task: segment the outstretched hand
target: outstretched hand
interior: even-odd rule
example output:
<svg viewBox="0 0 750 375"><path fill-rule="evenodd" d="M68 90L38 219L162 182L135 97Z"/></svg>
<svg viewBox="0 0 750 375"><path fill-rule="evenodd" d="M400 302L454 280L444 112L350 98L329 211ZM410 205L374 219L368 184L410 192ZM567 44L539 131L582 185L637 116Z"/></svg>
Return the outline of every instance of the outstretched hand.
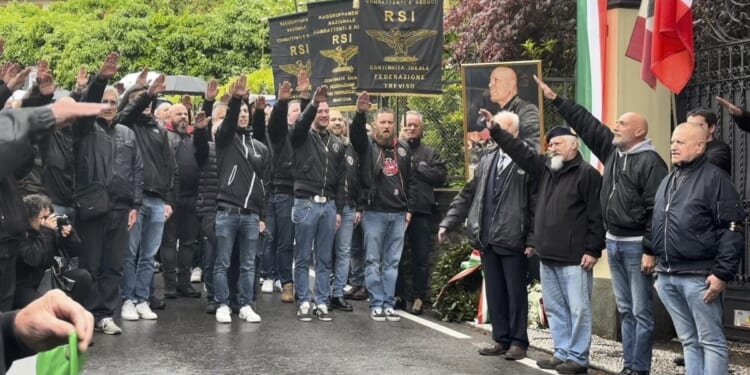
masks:
<svg viewBox="0 0 750 375"><path fill-rule="evenodd" d="M556 99L557 95L550 87L535 75L533 75L533 77L536 82L541 90L542 90L543 94L547 99L552 100Z"/></svg>
<svg viewBox="0 0 750 375"><path fill-rule="evenodd" d="M200 111L196 114L195 119L195 128L200 129L206 128L207 127L209 122L205 112L201 111Z"/></svg>
<svg viewBox="0 0 750 375"><path fill-rule="evenodd" d="M148 67L144 67L144 68L138 76L137 76L135 84L141 86L147 85L147 81L148 77L149 69Z"/></svg>
<svg viewBox="0 0 750 375"><path fill-rule="evenodd" d="M247 77L245 74L241 74L239 78L230 88L230 92L233 97L237 98L241 98L250 94L247 88Z"/></svg>
<svg viewBox="0 0 750 375"><path fill-rule="evenodd" d="M284 81L280 86L278 99L281 101L286 101L292 98L292 86L290 82L288 81Z"/></svg>
<svg viewBox="0 0 750 375"><path fill-rule="evenodd" d="M114 77L118 70L119 58L119 54L116 52L112 52L107 55L101 68L100 69L99 76L106 79L110 79ZM144 71L147 77L148 71L147 67ZM143 72L137 77L140 79ZM145 76L143 82L145 85Z"/></svg>
<svg viewBox="0 0 750 375"><path fill-rule="evenodd" d="M322 85L316 89L314 94L313 99L316 103L319 103L327 101L328 97L327 90L328 92L328 88L326 85Z"/></svg>
<svg viewBox="0 0 750 375"><path fill-rule="evenodd" d="M154 81L150 86L148 90L148 94L152 96L155 96L165 91L166 89L166 78L164 74L160 74Z"/></svg>
<svg viewBox="0 0 750 375"><path fill-rule="evenodd" d="M479 111L479 116L485 121L485 125L487 128L491 128L494 126L493 115L487 109L481 108Z"/></svg>
<svg viewBox="0 0 750 375"><path fill-rule="evenodd" d="M371 108L372 104L370 102L369 95L365 90L358 95L357 100L357 111L360 112L366 112Z"/></svg>
<svg viewBox="0 0 750 375"><path fill-rule="evenodd" d="M216 79L212 79L208 82L207 87L205 93L205 100L212 101L214 101L218 93L218 83Z"/></svg>
<svg viewBox="0 0 750 375"><path fill-rule="evenodd" d="M76 78L76 89L81 90L85 89L88 85L88 74L87 70L85 66L80 66L78 74Z"/></svg>
<svg viewBox="0 0 750 375"><path fill-rule="evenodd" d="M46 96L53 95L56 89L56 84L55 86L54 80L51 74L46 73L37 77L37 81L39 86L39 90L41 95Z"/></svg>
<svg viewBox="0 0 750 375"><path fill-rule="evenodd" d="M18 90L23 86L32 70L32 67L28 67L15 74L11 79L6 81L7 87L12 91ZM14 68L15 66L18 64L14 64Z"/></svg>
<svg viewBox="0 0 750 375"><path fill-rule="evenodd" d="M297 78L297 86L296 91L300 93L305 92L309 92L311 89L311 85L309 77L307 72L303 70L298 73Z"/></svg>
<svg viewBox="0 0 750 375"><path fill-rule="evenodd" d="M729 111L729 113L733 116L738 116L742 114L742 109L725 99L717 95L716 99L719 105L720 105Z"/></svg>

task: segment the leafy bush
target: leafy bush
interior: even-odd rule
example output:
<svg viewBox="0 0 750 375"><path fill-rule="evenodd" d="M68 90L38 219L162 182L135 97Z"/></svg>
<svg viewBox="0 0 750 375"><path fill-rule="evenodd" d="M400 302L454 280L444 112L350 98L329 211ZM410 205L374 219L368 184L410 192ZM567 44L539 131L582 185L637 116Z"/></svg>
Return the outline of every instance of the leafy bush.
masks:
<svg viewBox="0 0 750 375"><path fill-rule="evenodd" d="M447 246L444 255L435 264L432 277L432 287L433 301L437 301L434 306L443 321L469 321L475 318L477 311L478 301L482 280L482 274L478 271L466 277L447 286L448 280L461 271L461 263L467 260L472 251L472 247L465 241ZM443 285L447 287L438 301L437 298Z"/></svg>

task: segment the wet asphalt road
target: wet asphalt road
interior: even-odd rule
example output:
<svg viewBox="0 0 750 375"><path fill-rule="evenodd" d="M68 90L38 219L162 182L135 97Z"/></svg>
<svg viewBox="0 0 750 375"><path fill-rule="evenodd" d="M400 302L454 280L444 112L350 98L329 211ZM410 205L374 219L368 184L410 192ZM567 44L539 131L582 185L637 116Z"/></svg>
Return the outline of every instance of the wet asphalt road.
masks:
<svg viewBox="0 0 750 375"><path fill-rule="evenodd" d="M496 357L484 357L477 354L477 349L490 343L491 339L487 334L466 325L438 322L433 314L427 313L422 317L469 336L469 339L458 339L407 319L396 322L375 322L368 316L368 302L353 301L355 312L333 312L333 322L301 322L296 319L296 304L281 304L279 293L259 295L256 310L264 320L259 324L246 323L233 314L232 324L217 324L213 315L204 313L205 299L187 299L167 300L167 310L157 311L160 319L153 321L121 322L124 333L120 337L95 333L95 346L90 349L85 374L379 374L544 374L540 370ZM542 359L546 354L530 351L529 356Z"/></svg>

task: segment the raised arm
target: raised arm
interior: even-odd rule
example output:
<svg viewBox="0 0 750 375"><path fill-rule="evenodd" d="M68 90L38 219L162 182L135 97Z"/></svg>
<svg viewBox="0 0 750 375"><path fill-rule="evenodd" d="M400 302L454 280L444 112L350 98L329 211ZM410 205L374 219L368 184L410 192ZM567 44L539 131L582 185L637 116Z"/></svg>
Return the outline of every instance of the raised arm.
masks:
<svg viewBox="0 0 750 375"><path fill-rule="evenodd" d="M276 144L282 142L289 132L287 121L288 104L292 94L291 83L287 81L284 81L279 88L278 99L273 109L269 120L268 133L271 143Z"/></svg>
<svg viewBox="0 0 750 375"><path fill-rule="evenodd" d="M265 116L266 100L263 95L258 95L255 102L255 110L254 110L251 124L253 131L253 137L265 145L270 145L267 141L266 133Z"/></svg>
<svg viewBox="0 0 750 375"><path fill-rule="evenodd" d="M247 91L246 84L246 75L242 74L237 81L230 85L229 89L231 97L225 118L216 134L216 138L215 140L217 148L223 148L228 146L231 142L237 130L239 117L242 103L242 98Z"/></svg>
<svg viewBox="0 0 750 375"><path fill-rule="evenodd" d="M490 133L493 139L505 153L509 155L514 162L522 169L531 174L536 179L540 179L545 167L545 157L537 153L523 141L514 137L499 126L493 124Z"/></svg>
<svg viewBox="0 0 750 375"><path fill-rule="evenodd" d="M349 133L350 135L350 141L355 152L361 156L368 150L368 137L366 127L366 112L371 108L371 104L369 100L369 96L367 92L363 92L358 95L357 104L357 111L350 125Z"/></svg>
<svg viewBox="0 0 750 375"><path fill-rule="evenodd" d="M306 140L313 122L316 116L319 103L327 101L327 86L323 85L316 89L313 99L305 108L303 112L296 121L291 134L291 143L293 147L298 147L303 144Z"/></svg>

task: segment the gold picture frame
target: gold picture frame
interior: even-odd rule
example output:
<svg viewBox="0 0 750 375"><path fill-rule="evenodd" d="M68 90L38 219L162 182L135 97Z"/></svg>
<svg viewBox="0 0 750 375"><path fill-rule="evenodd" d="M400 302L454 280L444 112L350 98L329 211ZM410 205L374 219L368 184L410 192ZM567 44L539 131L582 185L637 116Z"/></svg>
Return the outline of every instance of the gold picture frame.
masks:
<svg viewBox="0 0 750 375"><path fill-rule="evenodd" d="M463 115L465 174L468 182L473 176L473 168L481 157L492 149L493 143L486 128L478 124L479 114L479 109L484 108L495 114L499 110L500 105L491 101L489 84L492 72L499 67L511 68L516 73L517 81L517 94L520 98L537 106L539 115L539 144L543 146L544 134L543 103L543 95L531 76L536 75L542 80L542 67L541 60L529 60L527 61L515 61L488 63L462 64L461 70Z"/></svg>

